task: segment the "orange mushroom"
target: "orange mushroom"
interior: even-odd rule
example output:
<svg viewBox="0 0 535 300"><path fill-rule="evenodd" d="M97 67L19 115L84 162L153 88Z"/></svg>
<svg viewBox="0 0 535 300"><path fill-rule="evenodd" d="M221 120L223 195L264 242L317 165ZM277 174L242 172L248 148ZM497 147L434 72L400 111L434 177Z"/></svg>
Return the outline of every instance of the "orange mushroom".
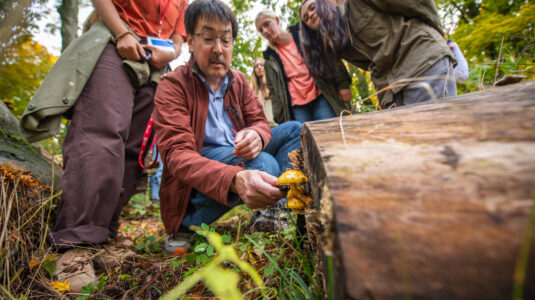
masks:
<svg viewBox="0 0 535 300"><path fill-rule="evenodd" d="M287 170L279 177L277 181L277 185L281 186L289 184L290 188L287 194L288 202L288 208L295 209L301 209L310 203L311 199L310 197L305 195L302 188L297 186L297 184L301 184L307 182L307 177L298 170ZM297 202L301 202L300 204Z"/></svg>

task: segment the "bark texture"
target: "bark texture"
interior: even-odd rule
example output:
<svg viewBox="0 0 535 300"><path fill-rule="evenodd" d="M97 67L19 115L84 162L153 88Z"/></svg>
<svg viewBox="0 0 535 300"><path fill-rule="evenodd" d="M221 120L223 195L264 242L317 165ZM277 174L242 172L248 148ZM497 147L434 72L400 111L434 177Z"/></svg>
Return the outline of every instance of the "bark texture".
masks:
<svg viewBox="0 0 535 300"><path fill-rule="evenodd" d="M535 139L535 81L463 95L451 99L343 118L343 135L339 118L305 124L302 136L305 170L313 197L313 206L306 214L312 241L318 246L326 287L332 286L335 299L400 299L409 296L414 299L512 299L516 271L528 270L522 288L525 299L535 299ZM528 246L528 263L517 263L523 247Z"/></svg>
<svg viewBox="0 0 535 300"><path fill-rule="evenodd" d="M10 164L22 170L27 171L39 179L40 183L44 185L52 185L54 182L55 190L59 189L60 185L61 170L57 168L53 172L51 162L43 154L41 148L36 144L30 144L23 136L19 128L19 122L8 109L3 102L0 102L0 164Z"/></svg>

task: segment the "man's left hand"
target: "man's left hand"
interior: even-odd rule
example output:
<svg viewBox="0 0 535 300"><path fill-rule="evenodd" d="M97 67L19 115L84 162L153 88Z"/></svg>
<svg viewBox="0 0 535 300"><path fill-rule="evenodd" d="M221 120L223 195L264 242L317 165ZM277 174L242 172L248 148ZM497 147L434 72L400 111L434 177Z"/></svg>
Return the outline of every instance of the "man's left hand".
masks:
<svg viewBox="0 0 535 300"><path fill-rule="evenodd" d="M236 146L232 153L234 156L249 160L256 158L262 150L262 143L260 135L255 131L251 129L246 129L240 131L236 133L235 141L234 142Z"/></svg>

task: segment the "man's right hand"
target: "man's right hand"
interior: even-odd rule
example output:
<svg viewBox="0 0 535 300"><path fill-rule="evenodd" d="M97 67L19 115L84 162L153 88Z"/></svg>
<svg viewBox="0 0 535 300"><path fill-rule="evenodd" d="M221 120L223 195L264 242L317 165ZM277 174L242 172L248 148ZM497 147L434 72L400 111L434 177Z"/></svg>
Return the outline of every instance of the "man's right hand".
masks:
<svg viewBox="0 0 535 300"><path fill-rule="evenodd" d="M277 178L265 172L256 170L243 170L236 174L231 185L231 190L239 195L249 209L263 208L267 206L273 204L285 196L284 192L278 189L276 185Z"/></svg>

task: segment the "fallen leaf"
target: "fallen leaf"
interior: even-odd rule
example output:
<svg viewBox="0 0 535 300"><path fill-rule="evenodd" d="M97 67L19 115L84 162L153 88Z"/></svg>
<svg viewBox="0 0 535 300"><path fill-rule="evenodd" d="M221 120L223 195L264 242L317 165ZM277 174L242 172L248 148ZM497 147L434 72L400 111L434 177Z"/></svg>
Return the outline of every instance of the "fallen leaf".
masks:
<svg viewBox="0 0 535 300"><path fill-rule="evenodd" d="M184 248L178 248L174 251L173 256L181 256L187 253L187 250Z"/></svg>
<svg viewBox="0 0 535 300"><path fill-rule="evenodd" d="M31 269L35 267L35 266L40 264L40 261L35 259L33 259L29 261L28 264L29 268Z"/></svg>
<svg viewBox="0 0 535 300"><path fill-rule="evenodd" d="M51 282L50 283L51 286L59 292L64 292L64 291L68 292L71 291L71 283L66 280L63 282L59 281Z"/></svg>

